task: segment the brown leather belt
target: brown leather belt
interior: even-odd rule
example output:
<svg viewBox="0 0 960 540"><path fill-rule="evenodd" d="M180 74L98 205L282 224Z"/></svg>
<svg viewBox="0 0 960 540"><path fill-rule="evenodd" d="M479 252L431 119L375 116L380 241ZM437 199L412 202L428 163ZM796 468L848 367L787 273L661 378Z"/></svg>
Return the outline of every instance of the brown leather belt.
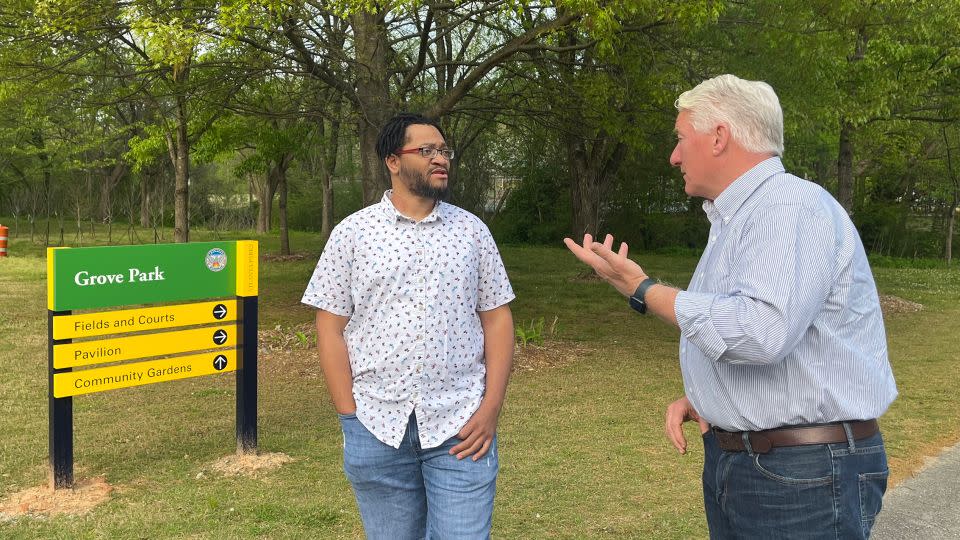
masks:
<svg viewBox="0 0 960 540"><path fill-rule="evenodd" d="M851 421L829 424L787 427L761 431L743 432L729 432L715 427L711 427L722 450L735 452L746 451L743 436L747 433L753 453L768 453L772 448L820 444L842 443L847 441L847 436L843 424L849 425L854 440L862 439L873 435L879 431L878 421L874 420Z"/></svg>

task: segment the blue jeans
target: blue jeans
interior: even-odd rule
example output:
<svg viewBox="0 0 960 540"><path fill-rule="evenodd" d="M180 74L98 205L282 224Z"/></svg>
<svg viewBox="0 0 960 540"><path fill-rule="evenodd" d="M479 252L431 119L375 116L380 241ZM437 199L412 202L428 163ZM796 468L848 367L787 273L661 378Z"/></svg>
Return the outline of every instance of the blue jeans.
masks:
<svg viewBox="0 0 960 540"><path fill-rule="evenodd" d="M854 442L851 438L846 443L773 448L767 454L721 451L712 430L703 436L705 449L703 480L704 500L711 539L866 539L880 510L889 472L881 433Z"/></svg>
<svg viewBox="0 0 960 540"><path fill-rule="evenodd" d="M380 441L365 428L355 415L339 415L344 437L344 471L354 490L367 538L371 540L458 539L488 539L491 529L496 477L499 467L496 436L487 454L475 462L469 457L459 460L447 452L461 441L454 437L435 448L421 449L415 417L411 415L401 446L396 449Z"/></svg>

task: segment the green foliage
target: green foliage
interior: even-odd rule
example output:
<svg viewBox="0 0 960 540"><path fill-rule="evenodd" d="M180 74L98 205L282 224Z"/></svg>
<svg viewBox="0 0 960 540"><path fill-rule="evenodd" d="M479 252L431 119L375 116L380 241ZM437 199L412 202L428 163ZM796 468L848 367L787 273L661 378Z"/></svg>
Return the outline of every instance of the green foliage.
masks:
<svg viewBox="0 0 960 540"><path fill-rule="evenodd" d="M346 148L337 166L336 220L360 207L356 126L401 108L428 110L487 60L497 61L441 120L463 156L455 166L453 201L483 216L502 242L552 244L571 232L575 209L599 208L598 225L643 249L702 246L706 226L696 201L687 201L677 172L668 165L675 96L705 78L725 71L772 83L784 107L787 167L837 193L840 126L850 126L855 180L853 215L871 252L896 257L936 257L943 251L947 211L958 191L947 173L946 150L957 146L960 9L956 2L881 0L749 2L618 0L509 1L490 6L483 2L288 2L283 0L173 1L17 0L0 12L0 179L0 211L21 216L85 220L134 219L142 209L145 221L170 221L174 194L169 144L185 121L190 167L190 222L227 227L248 222L255 205L238 204L280 160L292 158L289 171L291 227L309 230L320 228L319 191L309 179L319 170L310 152L325 145L316 122L342 122ZM361 13L376 13L388 24L383 74L358 72L356 35ZM575 182L613 163L614 148L628 148L618 171L583 189ZM375 101L360 104L357 88L368 77L388 81ZM514 187L501 212L495 216L490 189L501 178ZM502 49L513 38L535 28L544 32L515 52ZM429 11L434 25L426 43L408 29L421 28ZM576 143L594 169L579 175ZM569 14L575 22L555 29L547 23ZM114 189L97 189L117 166ZM384 103L382 111L369 110L373 102Z"/></svg>
<svg viewBox="0 0 960 540"><path fill-rule="evenodd" d="M123 157L131 163L135 171L141 171L159 161L168 158L168 150L166 136L162 126L154 124L144 125L141 130L142 134L135 135L129 139L127 152Z"/></svg>
<svg viewBox="0 0 960 540"><path fill-rule="evenodd" d="M569 191L566 187L565 171L559 164L553 148L540 145L538 150L530 148L527 162L505 173L515 179L502 210L490 223L491 232L498 241L510 243L555 244L568 235L570 219Z"/></svg>
<svg viewBox="0 0 960 540"><path fill-rule="evenodd" d="M293 188L295 194L288 203L288 218L290 227L305 231L320 231L322 224L321 218L322 198L322 190L307 179L298 182ZM362 194L361 187L358 182L344 181L338 181L333 183L334 199L334 223L338 222L350 214L362 208Z"/></svg>
<svg viewBox="0 0 960 540"><path fill-rule="evenodd" d="M521 323L516 324L515 335L519 344L524 347L531 343L537 346L542 346L544 343L544 317L536 319L531 319L529 324L525 326Z"/></svg>

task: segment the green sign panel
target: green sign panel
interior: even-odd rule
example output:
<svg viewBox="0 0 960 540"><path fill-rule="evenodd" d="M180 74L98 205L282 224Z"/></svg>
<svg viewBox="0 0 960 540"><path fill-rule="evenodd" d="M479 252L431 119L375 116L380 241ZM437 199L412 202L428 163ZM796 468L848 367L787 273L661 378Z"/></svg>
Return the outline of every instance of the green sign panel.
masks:
<svg viewBox="0 0 960 540"><path fill-rule="evenodd" d="M238 241L140 245L58 249L48 249L48 308L57 311L202 299L234 295L238 290L238 271L246 262L248 249L238 249ZM255 246L252 264L256 264Z"/></svg>

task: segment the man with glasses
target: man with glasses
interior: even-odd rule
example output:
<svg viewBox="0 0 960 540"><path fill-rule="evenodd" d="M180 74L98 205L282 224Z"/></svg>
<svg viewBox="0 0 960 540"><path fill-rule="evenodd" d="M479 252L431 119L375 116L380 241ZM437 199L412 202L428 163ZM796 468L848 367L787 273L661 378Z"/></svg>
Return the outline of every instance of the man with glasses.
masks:
<svg viewBox="0 0 960 540"><path fill-rule="evenodd" d="M487 228L477 217L442 200L448 189L448 171L455 152L447 146L442 131L432 119L404 113L389 120L378 137L378 154L389 171L392 185L380 202L350 215L334 228L301 301L317 308L316 322L321 366L341 424L344 440L344 469L354 491L368 539L489 538L498 462L496 428L512 364L514 331L509 302L515 297L497 248Z"/></svg>

